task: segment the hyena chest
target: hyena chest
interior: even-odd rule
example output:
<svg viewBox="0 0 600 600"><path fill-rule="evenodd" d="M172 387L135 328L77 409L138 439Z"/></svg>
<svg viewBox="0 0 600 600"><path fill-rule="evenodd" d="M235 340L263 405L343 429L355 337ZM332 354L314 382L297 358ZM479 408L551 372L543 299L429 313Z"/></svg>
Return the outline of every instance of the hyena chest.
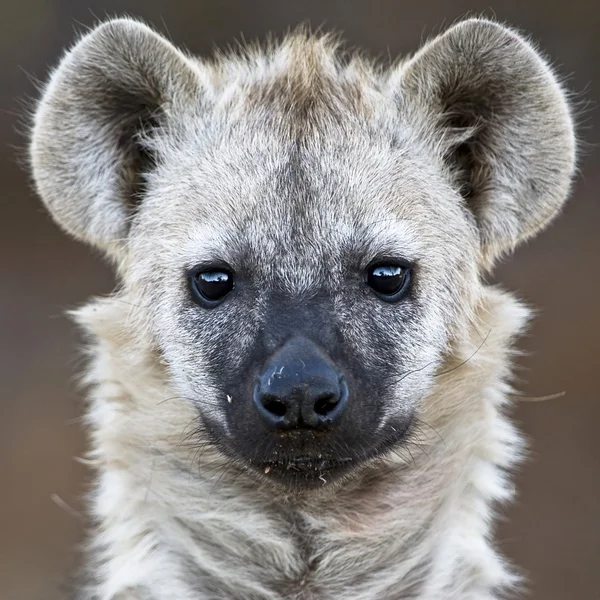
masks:
<svg viewBox="0 0 600 600"><path fill-rule="evenodd" d="M213 545L211 552L212 566L189 563L188 580L190 587L190 599L197 600L217 599L240 600L340 600L415 600L423 598L421 590L429 572L428 552L411 553L410 560L397 544L391 544L385 535L378 538L355 538L332 540L317 534L309 535L297 528L294 536L284 541L273 538L271 547L260 548L253 544L241 543L235 548L229 548L218 561L214 560L218 552Z"/></svg>
<svg viewBox="0 0 600 600"><path fill-rule="evenodd" d="M190 600L226 599L231 600L338 600L342 598L346 600L422 600L421 590L428 570L426 560L407 572L401 573L391 568L382 569L377 567L349 563L341 569L336 570L333 564L322 570L307 564L304 571L296 576L273 572L265 573L261 568L254 571L241 570L238 574L232 572L239 566L231 565L232 570L225 579L218 579L216 575L198 569L190 577Z"/></svg>

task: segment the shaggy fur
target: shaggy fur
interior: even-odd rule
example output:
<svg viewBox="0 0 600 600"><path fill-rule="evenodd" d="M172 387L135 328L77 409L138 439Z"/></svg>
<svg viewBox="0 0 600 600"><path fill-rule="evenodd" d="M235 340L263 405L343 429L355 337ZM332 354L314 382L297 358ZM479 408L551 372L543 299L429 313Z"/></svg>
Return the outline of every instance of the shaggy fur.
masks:
<svg viewBox="0 0 600 600"><path fill-rule="evenodd" d="M35 115L30 157L38 192L57 222L72 235L105 251L115 264L121 285L112 297L94 300L75 315L90 336L89 400L90 458L97 473L87 577L76 598L91 600L328 600L485 600L499 597L517 584L491 540L494 506L512 497L507 474L521 455L521 439L507 418L511 343L526 323L528 311L512 297L482 280L496 260L546 225L566 200L574 167L574 129L564 93L544 60L519 34L496 23L477 19L460 22L397 65L384 69L357 55L346 56L331 37L296 33L277 44L203 62L187 56L143 24L130 20L111 21L86 34L65 56L49 81ZM283 341L300 331L346 367L353 409L362 428L343 442L357 466L336 480L322 472L319 486L284 485L271 473L253 468L262 439L246 421L248 378ZM197 264L230 264L240 280L234 294L216 309L206 310L190 302L185 273ZM411 294L399 304L383 303L365 287L362 272L375 259L398 257L415 265ZM411 422L407 435L397 434L397 423Z"/></svg>

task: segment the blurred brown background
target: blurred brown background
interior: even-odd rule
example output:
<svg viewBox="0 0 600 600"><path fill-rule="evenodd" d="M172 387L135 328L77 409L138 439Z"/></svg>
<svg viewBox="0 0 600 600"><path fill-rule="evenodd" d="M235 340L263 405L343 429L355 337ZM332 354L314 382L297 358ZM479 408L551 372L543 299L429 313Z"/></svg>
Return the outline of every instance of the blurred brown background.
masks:
<svg viewBox="0 0 600 600"><path fill-rule="evenodd" d="M75 560L81 529L77 515L57 506L63 502L79 511L86 472L71 458L81 452L85 440L77 420L82 405L72 378L78 367L77 334L63 313L93 294L110 292L113 280L100 259L62 235L52 224L31 191L24 170L18 166L14 147L26 144L18 131L23 99L37 94L29 75L44 80L64 46L71 43L77 31L108 15L127 14L140 16L195 53L205 53L238 37L263 37L268 30L279 32L302 21L343 30L351 44L364 46L377 56L414 51L421 40L465 13L493 15L531 32L582 100L592 104L583 110L581 134L587 142L580 164L582 172L565 213L554 226L495 273L500 282L540 309L529 336L521 344L528 354L520 360L521 389L530 397L567 391L565 398L539 403L520 403L515 414L533 443L533 457L518 476L519 499L500 528L499 538L507 554L522 566L530 581L531 598L538 600L588 600L600 598L600 402L600 321L598 301L600 294L600 209L597 198L600 187L599 111L592 105L600 87L600 7L591 0L536 0L488 3L462 0L331 0L246 0L95 1L87 0L4 0L0 30L0 180L4 199L0 230L1 295L0 306L0 598L6 600L53 600L63 597L59 586Z"/></svg>

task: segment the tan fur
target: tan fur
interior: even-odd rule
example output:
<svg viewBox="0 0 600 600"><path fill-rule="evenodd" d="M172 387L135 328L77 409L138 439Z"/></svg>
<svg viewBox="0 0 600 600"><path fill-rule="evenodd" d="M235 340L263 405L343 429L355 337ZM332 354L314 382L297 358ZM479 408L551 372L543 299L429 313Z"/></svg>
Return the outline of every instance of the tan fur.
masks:
<svg viewBox="0 0 600 600"><path fill-rule="evenodd" d="M387 71L358 56L344 60L332 39L299 33L265 50L255 49L242 56L221 56L211 63L186 57L142 24L122 19L102 26L80 40L54 73L36 116L30 153L39 193L58 222L69 232L105 250L116 264L122 286L113 296L91 302L74 316L90 337L89 403L90 456L99 479L91 501L92 526L88 582L79 590L80 598L99 600L317 599L372 600L492 600L518 583L492 544L494 508L513 496L508 474L521 456L522 440L508 419L511 347L526 323L529 311L509 295L483 283L483 276L498 258L553 219L567 196L574 165L574 138L569 110L558 82L531 45L510 29L483 20L464 21L427 44L415 55ZM247 400L222 387L209 370L209 353L222 353L240 376L257 334L270 324L269 298L260 291L276 281L278 294L303 301L293 305L299 312L315 298L324 280L332 291L331 302L343 342L371 370L379 369L384 346L391 346L400 370L379 427L396 414L414 413L416 425L410 436L389 452L367 460L342 479L301 494L272 485L267 471L260 478L205 437L203 418L226 422L227 407ZM417 262L416 304L403 320L369 297L342 295L352 285L345 256L356 246L400 254ZM252 300L205 315L187 306L183 271L205 257L229 257L239 245L256 262ZM238 323L223 339L218 335L232 322Z"/></svg>
<svg viewBox="0 0 600 600"><path fill-rule="evenodd" d="M78 312L78 321L103 341L88 382L95 388L88 419L93 434L91 458L102 475L93 513L99 524L96 543L115 539L102 554L105 583L98 597L108 599L120 589L161 589L161 581L175 581L179 559L162 551L155 536L157 527L167 527L177 545L189 550L200 566L212 568L245 598L252 596L252 581L246 580L256 562L281 573L282 585L291 582L286 597L345 598L411 598L411 568L425 558L434 561L436 575L418 598L485 598L488 588L516 581L487 542L491 533L490 503L511 499L512 492L505 473L520 456L522 441L504 414L510 389L504 381L509 372L506 358L513 336L523 328L528 312L504 293L491 289L484 292L472 331L441 370L449 370L423 402L418 444L341 489L324 490L299 510L314 532L314 555L304 557L288 521L273 508L265 514L262 502L272 502L272 491L268 486L241 485L225 501L217 489L228 484L219 480L219 458L203 456L207 472L199 478L192 474L195 449L185 441L195 419L193 411L178 403L175 412L161 366L134 341L123 338L131 312L126 302L102 301ZM209 528L227 548L227 563L214 565L208 549L197 543ZM197 598L184 587L165 589L163 597ZM363 585L345 586L356 577L358 556L363 571L370 574ZM309 566L312 559L330 554L330 558L314 572ZM278 594L260 589L256 597L279 598ZM382 570L391 553L399 559ZM451 370L468 359L462 368ZM477 351L487 334L486 344ZM173 469L178 461L183 468Z"/></svg>

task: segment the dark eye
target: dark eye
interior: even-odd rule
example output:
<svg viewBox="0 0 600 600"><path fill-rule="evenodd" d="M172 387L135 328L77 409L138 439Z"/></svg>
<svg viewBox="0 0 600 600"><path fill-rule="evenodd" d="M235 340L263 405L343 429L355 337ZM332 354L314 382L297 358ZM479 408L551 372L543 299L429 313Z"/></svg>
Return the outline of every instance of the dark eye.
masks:
<svg viewBox="0 0 600 600"><path fill-rule="evenodd" d="M194 301L204 306L211 307L219 303L234 287L234 278L232 273L227 270L208 270L194 273L190 276L190 288Z"/></svg>
<svg viewBox="0 0 600 600"><path fill-rule="evenodd" d="M395 301L400 299L408 288L408 284L410 280L410 268L405 266L389 264L371 266L367 271L367 283L383 300L390 301Z"/></svg>

